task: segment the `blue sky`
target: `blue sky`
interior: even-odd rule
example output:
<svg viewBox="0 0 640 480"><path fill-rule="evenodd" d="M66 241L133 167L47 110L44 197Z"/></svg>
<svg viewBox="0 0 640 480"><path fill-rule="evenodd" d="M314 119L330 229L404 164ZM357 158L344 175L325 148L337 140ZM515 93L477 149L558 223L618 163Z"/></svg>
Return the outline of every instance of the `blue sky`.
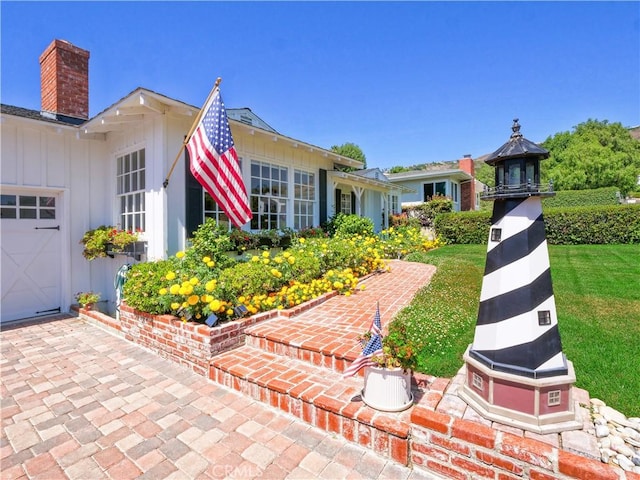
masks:
<svg viewBox="0 0 640 480"><path fill-rule="evenodd" d="M39 56L54 38L64 39L90 52L90 116L94 116L139 86L200 107L218 75L223 78L221 89L227 108L248 107L280 133L324 148L351 141L361 146L370 168L459 159L466 153L476 157L493 151L508 139L513 118L519 117L525 137L537 142L592 118L634 126L640 125L640 3L634 2L13 2L1 1L1 103L36 109L40 108Z"/></svg>

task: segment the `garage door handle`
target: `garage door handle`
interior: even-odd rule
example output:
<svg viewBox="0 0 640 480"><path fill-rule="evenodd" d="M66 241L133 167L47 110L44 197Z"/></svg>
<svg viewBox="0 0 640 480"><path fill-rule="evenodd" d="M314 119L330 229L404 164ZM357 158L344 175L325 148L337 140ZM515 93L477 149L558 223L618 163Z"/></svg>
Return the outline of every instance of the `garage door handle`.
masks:
<svg viewBox="0 0 640 480"><path fill-rule="evenodd" d="M38 229L55 230L60 230L60 225L53 227L33 227L38 230Z"/></svg>

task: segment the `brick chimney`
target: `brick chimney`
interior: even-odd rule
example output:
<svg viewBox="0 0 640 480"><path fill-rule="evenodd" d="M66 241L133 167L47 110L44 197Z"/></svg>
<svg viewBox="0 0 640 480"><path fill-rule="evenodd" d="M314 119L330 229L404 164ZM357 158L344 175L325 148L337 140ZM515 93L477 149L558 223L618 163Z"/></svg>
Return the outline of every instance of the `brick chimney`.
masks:
<svg viewBox="0 0 640 480"><path fill-rule="evenodd" d="M41 69L41 107L43 112L52 113L57 115L82 119L87 119L89 112L88 77L88 68L89 52L73 45L67 41L55 39L46 49L39 58Z"/></svg>
<svg viewBox="0 0 640 480"><path fill-rule="evenodd" d="M467 173L473 177L470 181L464 181L461 185L461 210L464 211L475 210L475 186L474 163L470 154L466 154L463 158L459 160L459 169Z"/></svg>

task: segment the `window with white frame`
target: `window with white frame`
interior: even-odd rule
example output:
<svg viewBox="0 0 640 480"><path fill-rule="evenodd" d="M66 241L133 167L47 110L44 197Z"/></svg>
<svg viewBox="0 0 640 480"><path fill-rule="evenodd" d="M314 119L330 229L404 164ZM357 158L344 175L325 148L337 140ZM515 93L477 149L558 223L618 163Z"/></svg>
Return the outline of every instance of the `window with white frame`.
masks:
<svg viewBox="0 0 640 480"><path fill-rule="evenodd" d="M203 188L204 202L204 218L213 218L217 224L228 229L232 228L231 227L231 222L226 214L208 193Z"/></svg>
<svg viewBox="0 0 640 480"><path fill-rule="evenodd" d="M253 216L251 223L251 229L257 230L280 229L286 228L288 191L288 168L255 160L251 164L250 203Z"/></svg>
<svg viewBox="0 0 640 480"><path fill-rule="evenodd" d="M117 165L116 177L118 208L120 219L120 228L124 230L135 231L145 231L145 150L142 149L117 157L116 161Z"/></svg>
<svg viewBox="0 0 640 480"><path fill-rule="evenodd" d="M459 199L458 196L458 192L459 186L457 183L453 183L453 181L451 185L452 191L452 200L454 203L458 203Z"/></svg>
<svg viewBox="0 0 640 480"><path fill-rule="evenodd" d="M315 183L315 174L300 170L294 170L294 230L300 230L306 228L310 228L314 226Z"/></svg>
<svg viewBox="0 0 640 480"><path fill-rule="evenodd" d="M340 200L341 198L341 205L340 212L348 215L349 214L353 213L352 210L351 193L341 193Z"/></svg>
<svg viewBox="0 0 640 480"><path fill-rule="evenodd" d="M390 210L391 214L399 213L400 211L399 203L399 199L398 195L390 195Z"/></svg>
<svg viewBox="0 0 640 480"><path fill-rule="evenodd" d="M427 202L431 200L434 195L446 196L446 184L445 180L440 182L432 182L423 184L423 201Z"/></svg>
<svg viewBox="0 0 640 480"><path fill-rule="evenodd" d="M52 220L56 219L56 198L52 196L20 195L2 194L0 197L0 218L7 219L24 219L31 220L35 219L48 220Z"/></svg>

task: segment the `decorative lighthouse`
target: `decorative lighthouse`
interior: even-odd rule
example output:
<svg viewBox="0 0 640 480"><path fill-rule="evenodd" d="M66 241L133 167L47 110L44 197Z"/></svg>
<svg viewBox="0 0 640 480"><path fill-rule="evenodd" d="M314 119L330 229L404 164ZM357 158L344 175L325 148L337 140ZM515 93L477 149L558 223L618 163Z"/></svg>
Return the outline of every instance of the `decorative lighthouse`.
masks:
<svg viewBox="0 0 640 480"><path fill-rule="evenodd" d="M563 353L558 327L541 202L541 198L554 195L551 184L545 189L540 184L540 161L549 157L549 152L523 137L518 119L514 119L510 140L484 160L495 169L495 188L485 190L481 198L494 201L492 220L487 249L487 254L474 339L464 355L467 369L465 383L458 394L480 414L488 419L539 433L549 433L581 428L581 423L576 420L571 390L576 378L573 367Z"/></svg>

